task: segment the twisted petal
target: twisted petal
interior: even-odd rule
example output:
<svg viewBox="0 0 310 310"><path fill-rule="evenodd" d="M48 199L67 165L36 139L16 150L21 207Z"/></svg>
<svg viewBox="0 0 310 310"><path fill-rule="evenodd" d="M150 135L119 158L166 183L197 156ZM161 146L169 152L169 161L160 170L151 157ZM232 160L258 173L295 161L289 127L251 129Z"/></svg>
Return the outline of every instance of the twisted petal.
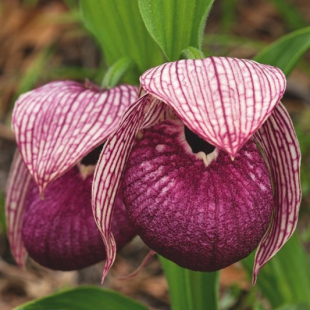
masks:
<svg viewBox="0 0 310 310"><path fill-rule="evenodd" d="M25 263L26 253L23 241L21 236L21 232L23 220L24 210L24 205L29 186L31 179L31 177L18 151L16 151L11 168L9 178L7 183L6 196L6 203L5 207L6 215L6 219L8 232L8 236L10 243L12 253L16 261L19 266L23 267Z"/></svg>
<svg viewBox="0 0 310 310"><path fill-rule="evenodd" d="M176 113L190 129L202 138L220 149L224 150L233 158L244 144L263 123L268 117L283 95L286 84L285 78L280 69L266 65L259 64L253 61L230 58L210 57L205 59L193 60L183 60L166 64L149 70L141 76L140 81L143 88L148 92L165 102L174 109Z"/></svg>
<svg viewBox="0 0 310 310"><path fill-rule="evenodd" d="M280 102L263 126L257 132L254 137L261 146L268 160L273 181L274 189L274 212L271 226L261 241L256 253L253 274L253 283L255 284L258 272L281 248L294 232L298 218L299 207L301 199L300 171L300 162L301 156L298 141L290 118L284 106Z"/></svg>
<svg viewBox="0 0 310 310"><path fill-rule="evenodd" d="M69 81L56 81L20 96L15 105L12 123L20 151L26 165L39 187L41 194L48 184L60 176L94 148L103 142L116 128L123 113L128 106L137 99L137 88L132 86L122 85L105 91L91 84L85 85Z"/></svg>
<svg viewBox="0 0 310 310"><path fill-rule="evenodd" d="M148 95L142 97L126 111L116 132L110 136L106 142L98 162L95 172L92 192L93 202L93 213L98 226L102 234L103 240L105 244L107 257L103 275L103 279L114 262L116 251L116 247L114 238L111 232L111 218L113 210L113 206L117 191L118 190L123 169L129 154L133 146L137 134L140 128L151 126L157 122L162 116L165 111L165 104L164 104Z"/></svg>

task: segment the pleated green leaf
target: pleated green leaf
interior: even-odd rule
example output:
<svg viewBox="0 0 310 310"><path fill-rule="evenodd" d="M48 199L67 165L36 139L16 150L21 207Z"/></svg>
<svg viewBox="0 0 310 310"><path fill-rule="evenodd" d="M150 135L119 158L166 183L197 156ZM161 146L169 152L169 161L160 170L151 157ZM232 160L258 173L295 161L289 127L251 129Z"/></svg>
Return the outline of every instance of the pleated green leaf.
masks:
<svg viewBox="0 0 310 310"><path fill-rule="evenodd" d="M160 256L160 260L162 264L168 283L172 310L203 310L207 309L218 310L219 290L219 272L207 273L193 271L183 268Z"/></svg>
<svg viewBox="0 0 310 310"><path fill-rule="evenodd" d="M181 54L181 52L189 46L200 49L201 45L204 26L211 7L214 1L215 0L139 0L139 5L141 14L148 31L161 48L169 61L178 60Z"/></svg>
<svg viewBox="0 0 310 310"><path fill-rule="evenodd" d="M278 310L310 310L310 306L306 304L301 303L301 304L290 305L286 305L282 307L275 309Z"/></svg>
<svg viewBox="0 0 310 310"><path fill-rule="evenodd" d="M288 26L293 30L299 29L307 26L307 22L304 19L301 13L293 2L289 1L277 0L268 0L271 2L275 5L277 9L282 16L285 22L286 26Z"/></svg>
<svg viewBox="0 0 310 310"><path fill-rule="evenodd" d="M281 38L261 51L255 58L255 60L261 63L268 64L278 67L286 74L284 75L289 75L292 70L300 58L310 46L310 26L302 29L295 31Z"/></svg>
<svg viewBox="0 0 310 310"><path fill-rule="evenodd" d="M58 293L29 302L14 309L15 310L96 310L100 309L105 310L118 310L122 309L131 310L148 310L145 306L118 293L96 287L84 286Z"/></svg>
<svg viewBox="0 0 310 310"><path fill-rule="evenodd" d="M122 78L126 73L132 66L133 61L128 57L124 57L120 59L109 68L105 75L101 86L105 89L108 89L116 86Z"/></svg>
<svg viewBox="0 0 310 310"><path fill-rule="evenodd" d="M186 59L201 59L205 58L204 53L200 50L196 48L192 47L188 47L182 51L182 56Z"/></svg>
<svg viewBox="0 0 310 310"><path fill-rule="evenodd" d="M302 304L290 305L286 305L282 307L275 309L278 310L310 310L310 306L306 304L300 303Z"/></svg>
<svg viewBox="0 0 310 310"><path fill-rule="evenodd" d="M264 297L268 300L272 307L272 309L288 304L304 303L310 306L310 268L308 258L299 241L295 233L285 245L261 270L258 277L256 286L260 289ZM250 277L252 273L254 253L242 261Z"/></svg>
<svg viewBox="0 0 310 310"><path fill-rule="evenodd" d="M158 65L162 62L162 53L147 31L140 15L138 5L138 0L99 0L93 1L85 0L81 0L80 3L83 19L87 27L97 39L104 53L107 62L110 66L115 63L120 59L124 57L128 57L132 59L137 66L137 72L135 72L136 81L138 82L138 77L146 70L151 67Z"/></svg>

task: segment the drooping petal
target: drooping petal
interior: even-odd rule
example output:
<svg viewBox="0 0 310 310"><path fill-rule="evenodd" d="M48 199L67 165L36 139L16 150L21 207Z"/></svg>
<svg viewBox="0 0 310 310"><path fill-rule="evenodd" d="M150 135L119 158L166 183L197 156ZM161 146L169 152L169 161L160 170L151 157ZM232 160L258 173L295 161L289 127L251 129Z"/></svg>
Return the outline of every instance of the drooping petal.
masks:
<svg viewBox="0 0 310 310"><path fill-rule="evenodd" d="M176 113L189 128L199 136L220 149L225 151L233 157L244 144L263 123L268 117L284 93L286 82L285 78L280 69L266 65L259 64L254 61L230 58L210 57L205 59L191 60L183 60L165 64L149 70L141 76L140 81L142 86L146 91L165 102L174 109Z"/></svg>
<svg viewBox="0 0 310 310"><path fill-rule="evenodd" d="M24 210L24 206L26 197L31 179L31 176L21 157L20 153L16 151L11 167L10 173L7 184L6 195L6 203L5 207L8 236L10 243L12 253L16 261L19 266L23 267L25 263L26 252L22 238L21 233L23 220Z"/></svg>
<svg viewBox="0 0 310 310"><path fill-rule="evenodd" d="M116 128L123 113L128 106L137 99L137 88L129 85L123 85L107 90L103 90L89 83L85 85L70 81L56 81L48 84L20 96L15 105L12 123L18 145L22 156L31 174L38 185L41 193L46 187L51 182L61 175L71 167L80 159L105 140Z"/></svg>
<svg viewBox="0 0 310 310"><path fill-rule="evenodd" d="M287 111L283 105L279 103L271 115L261 128L257 132L254 137L263 149L270 167L270 170L273 181L274 191L274 210L272 222L268 231L261 241L256 253L253 274L253 283L255 284L258 273L262 266L275 255L290 237L293 233L297 224L299 208L301 199L300 171L300 162L301 156L298 142L293 125Z"/></svg>
<svg viewBox="0 0 310 310"><path fill-rule="evenodd" d="M25 202L25 209L22 230L22 237L26 249L30 257L42 265L55 270L74 270L83 268L105 259L105 253L101 236L93 217L91 203L91 189L93 177L90 175L85 178L81 177L79 169L75 166L49 185L45 191L44 201L40 197L38 188L32 179ZM119 250L136 235L127 219L124 203L118 194L114 207L114 211L112 221L112 231L115 238Z"/></svg>
<svg viewBox="0 0 310 310"><path fill-rule="evenodd" d="M106 264L103 273L103 279L115 260L116 247L114 238L111 232L111 219L115 197L119 187L120 181L125 164L129 154L135 142L136 135L141 128L150 126L158 121L165 112L165 105L150 96L145 95L132 105L125 113L120 123L118 130L108 138L99 159L95 172L92 193L93 203L93 213L97 224L101 232L105 246L107 255Z"/></svg>

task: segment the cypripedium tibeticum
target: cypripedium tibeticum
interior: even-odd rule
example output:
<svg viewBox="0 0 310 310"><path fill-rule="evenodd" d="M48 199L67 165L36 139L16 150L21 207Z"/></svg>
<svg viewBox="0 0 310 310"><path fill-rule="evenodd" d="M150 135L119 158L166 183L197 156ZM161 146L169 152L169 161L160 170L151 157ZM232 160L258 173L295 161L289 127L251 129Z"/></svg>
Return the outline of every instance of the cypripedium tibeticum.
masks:
<svg viewBox="0 0 310 310"><path fill-rule="evenodd" d="M59 81L51 83L20 96L16 103L13 113L12 124L18 147L11 170L7 187L6 213L9 238L13 255L20 266L24 265L27 252L34 260L51 269L70 270L82 268L104 259L105 253L101 236L93 217L91 205L91 190L94 168L99 156L100 146L117 127L122 115L128 106L137 99L137 87L122 85L105 91L87 81L85 85L68 81ZM116 244L121 247L129 241L135 234L126 216L125 207L119 194L114 204L115 214L111 228L116 240Z"/></svg>
<svg viewBox="0 0 310 310"><path fill-rule="evenodd" d="M114 202L121 189L129 219L135 230L145 243L154 251L183 267L199 271L214 271L225 267L247 256L257 247L253 275L254 284L260 269L285 243L292 234L296 226L301 197L299 169L300 165L300 150L291 120L280 100L285 90L286 81L282 72L277 68L252 61L232 58L209 57L197 60L183 60L162 65L147 71L140 78L141 87L139 99L127 109L118 128L106 141L95 171L93 187L93 212L106 246L107 258L104 276L114 261L116 248L111 229L111 224Z"/></svg>

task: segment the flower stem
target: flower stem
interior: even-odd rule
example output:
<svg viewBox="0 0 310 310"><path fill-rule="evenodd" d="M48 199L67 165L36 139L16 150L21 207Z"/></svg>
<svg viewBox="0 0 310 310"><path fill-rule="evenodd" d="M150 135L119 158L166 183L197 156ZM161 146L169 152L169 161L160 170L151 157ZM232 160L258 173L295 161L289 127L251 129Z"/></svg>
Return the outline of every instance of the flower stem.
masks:
<svg viewBox="0 0 310 310"><path fill-rule="evenodd" d="M175 310L218 310L218 306L219 272L208 273L196 272L180 267L172 262L160 256L160 259L168 282L172 309Z"/></svg>

